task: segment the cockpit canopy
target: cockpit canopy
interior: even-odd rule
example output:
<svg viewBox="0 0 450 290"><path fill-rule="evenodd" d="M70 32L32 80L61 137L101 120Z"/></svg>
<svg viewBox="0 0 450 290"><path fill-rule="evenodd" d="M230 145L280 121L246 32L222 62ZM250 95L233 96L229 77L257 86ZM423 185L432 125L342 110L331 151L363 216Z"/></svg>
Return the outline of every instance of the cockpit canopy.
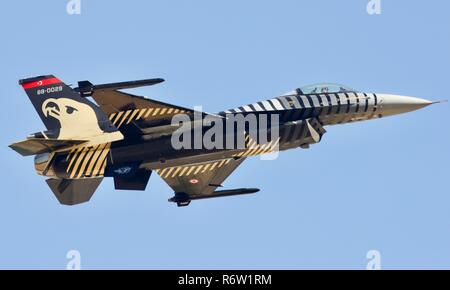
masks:
<svg viewBox="0 0 450 290"><path fill-rule="evenodd" d="M285 95L307 94L313 94L334 93L356 92L355 90L347 86L339 84L326 83L322 83L320 84L315 84L304 86L299 88L294 91L286 93Z"/></svg>
<svg viewBox="0 0 450 290"><path fill-rule="evenodd" d="M303 93L304 94L308 94L333 93L352 92L356 91L351 88L344 85L336 84L325 83L323 84L315 84L302 87L300 89Z"/></svg>

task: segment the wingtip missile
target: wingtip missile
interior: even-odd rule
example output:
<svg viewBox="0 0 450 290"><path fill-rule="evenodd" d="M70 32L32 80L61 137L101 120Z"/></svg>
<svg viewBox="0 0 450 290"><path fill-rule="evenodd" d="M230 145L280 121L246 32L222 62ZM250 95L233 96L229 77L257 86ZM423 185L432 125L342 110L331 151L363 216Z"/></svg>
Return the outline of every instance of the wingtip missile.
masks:
<svg viewBox="0 0 450 290"><path fill-rule="evenodd" d="M95 85L88 81L78 81L78 87L73 90L80 92L84 96L91 96L95 91L104 90L115 90L128 89L146 86L150 86L158 84L164 82L165 80L161 78L155 78L151 79L148 79L131 81L112 83L103 84Z"/></svg>
<svg viewBox="0 0 450 290"><path fill-rule="evenodd" d="M248 194L252 194L260 191L260 189L256 188L241 188L237 189L225 190L216 191L210 194L206 195L198 194L200 195L189 195L182 193L177 193L171 198L167 201L177 203L178 206L187 206L192 200L196 200L213 198L229 196L241 195Z"/></svg>

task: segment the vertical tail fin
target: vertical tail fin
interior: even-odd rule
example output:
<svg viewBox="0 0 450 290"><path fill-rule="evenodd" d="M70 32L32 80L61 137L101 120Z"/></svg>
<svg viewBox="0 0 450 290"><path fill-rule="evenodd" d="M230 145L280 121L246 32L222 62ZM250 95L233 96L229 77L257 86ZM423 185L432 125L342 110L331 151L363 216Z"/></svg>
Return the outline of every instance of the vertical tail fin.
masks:
<svg viewBox="0 0 450 290"><path fill-rule="evenodd" d="M47 179L46 181L49 186L57 198L60 203L66 205L75 205L89 201L103 179L104 178L89 178L87 179L72 180L70 179Z"/></svg>
<svg viewBox="0 0 450 290"><path fill-rule="evenodd" d="M81 97L79 93L75 91L59 79L52 75L46 75L20 80L19 83L26 92L41 119L49 131L53 131L57 132L58 139L69 139L99 135L105 132L112 132L117 130L110 122L104 112L97 106L85 98Z"/></svg>

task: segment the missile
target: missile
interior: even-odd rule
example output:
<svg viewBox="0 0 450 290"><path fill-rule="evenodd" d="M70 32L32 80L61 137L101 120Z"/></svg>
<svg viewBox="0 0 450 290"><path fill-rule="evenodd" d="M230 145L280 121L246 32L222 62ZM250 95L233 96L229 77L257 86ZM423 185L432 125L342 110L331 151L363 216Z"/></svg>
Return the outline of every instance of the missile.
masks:
<svg viewBox="0 0 450 290"><path fill-rule="evenodd" d="M140 87L145 86L150 86L158 84L165 81L161 78L157 78L153 79L149 79L123 82L113 83L94 85L88 81L78 81L78 87L73 89L76 91L81 93L81 95L85 97L90 96L96 91L103 90L113 90L128 89Z"/></svg>
<svg viewBox="0 0 450 290"><path fill-rule="evenodd" d="M184 193L177 193L171 198L167 201L177 203L178 206L185 206L189 205L190 201L193 200L197 200L204 199L221 197L239 195L250 194L255 193L260 191L259 189L255 188L242 188L238 189L224 190L216 191L208 195L188 195Z"/></svg>

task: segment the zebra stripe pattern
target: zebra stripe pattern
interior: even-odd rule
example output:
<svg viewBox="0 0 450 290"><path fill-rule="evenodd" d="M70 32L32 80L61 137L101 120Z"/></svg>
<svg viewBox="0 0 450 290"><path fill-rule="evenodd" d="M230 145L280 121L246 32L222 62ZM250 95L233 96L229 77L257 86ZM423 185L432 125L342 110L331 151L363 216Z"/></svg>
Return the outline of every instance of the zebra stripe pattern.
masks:
<svg viewBox="0 0 450 290"><path fill-rule="evenodd" d="M319 115L350 114L364 113L368 112L370 96L364 93L348 92L343 93L328 93L305 95L287 95L256 103L221 112L218 114L240 113L253 112L294 110L291 114L292 119L308 118L312 115ZM348 115L339 122L348 121ZM376 95L372 97L376 99Z"/></svg>
<svg viewBox="0 0 450 290"><path fill-rule="evenodd" d="M222 167L230 163L232 159L226 159L210 163L182 166L170 167L162 169L157 169L156 172L163 178L171 178L191 176L206 173Z"/></svg>
<svg viewBox="0 0 450 290"><path fill-rule="evenodd" d="M289 144L294 143L300 140L304 140L307 137L308 131L306 124L306 121L300 121L293 124L285 127L284 131L282 132L281 141L282 144ZM313 119L309 121L310 125L322 136L325 132L325 130L322 125L319 121Z"/></svg>

